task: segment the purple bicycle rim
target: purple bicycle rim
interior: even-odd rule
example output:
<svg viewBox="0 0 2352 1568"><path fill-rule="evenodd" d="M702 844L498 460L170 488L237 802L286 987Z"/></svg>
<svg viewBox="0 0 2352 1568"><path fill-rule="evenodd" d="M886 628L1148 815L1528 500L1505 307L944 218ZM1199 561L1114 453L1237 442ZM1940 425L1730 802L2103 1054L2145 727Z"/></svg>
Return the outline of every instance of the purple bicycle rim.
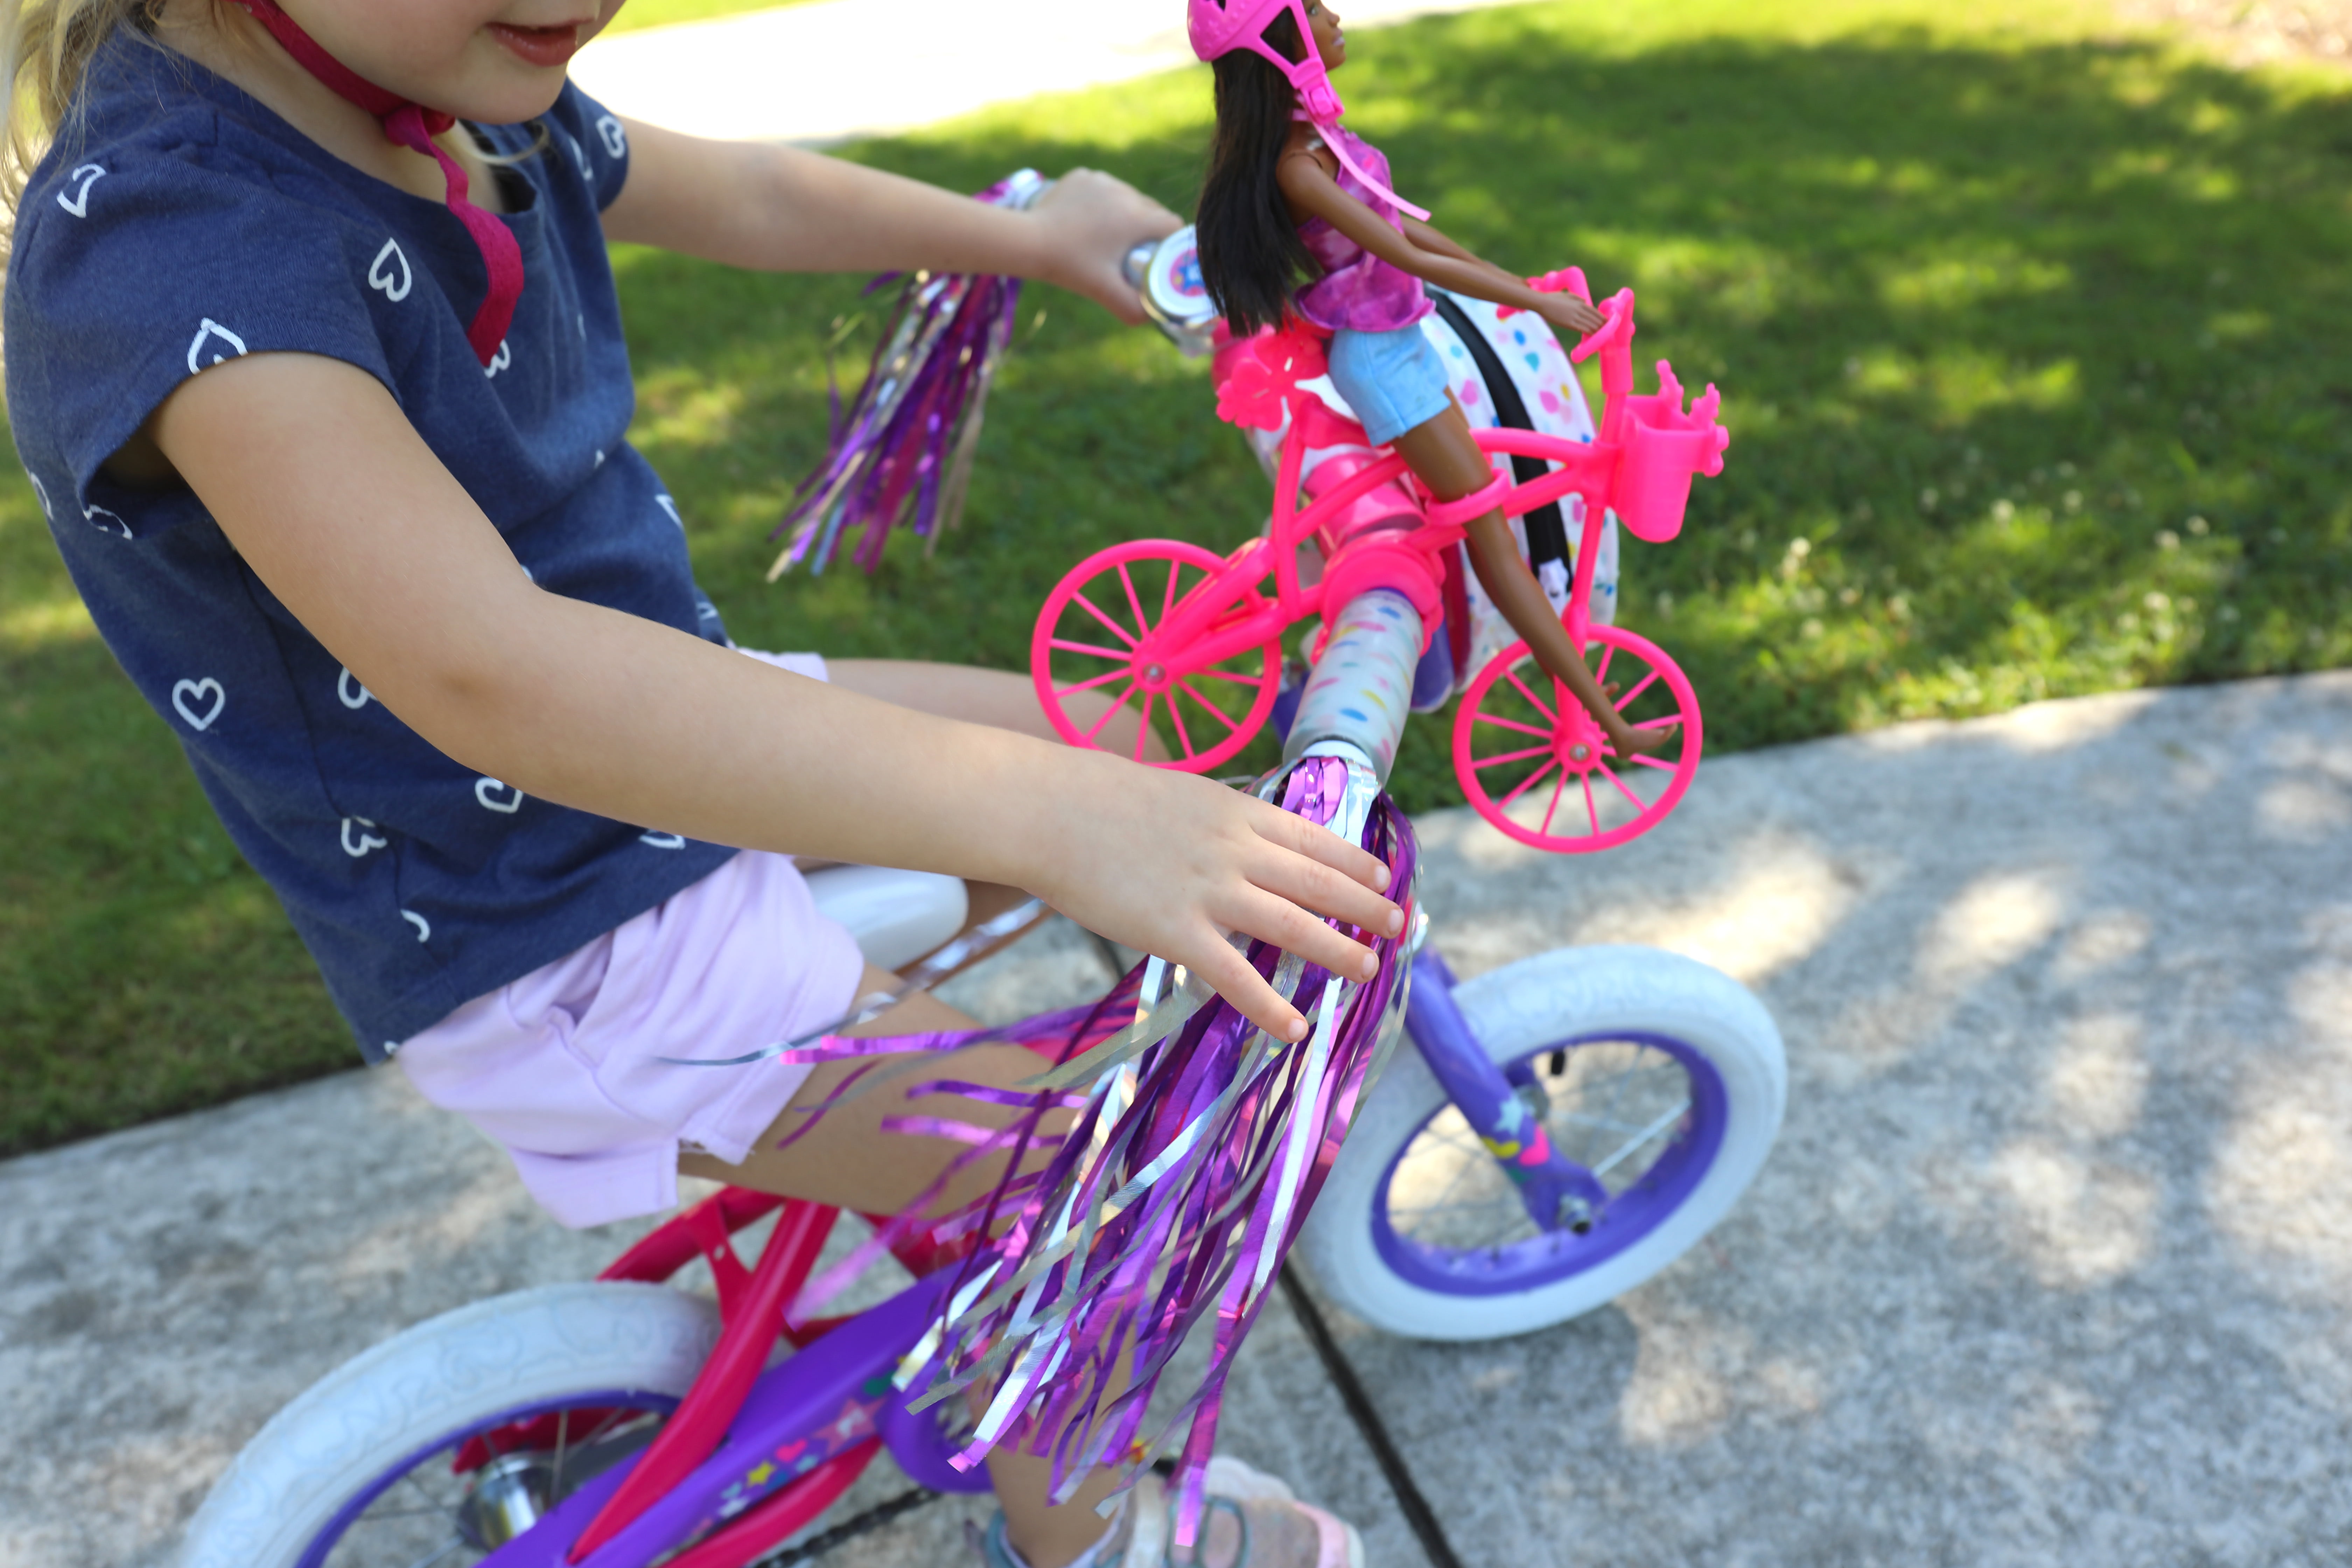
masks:
<svg viewBox="0 0 2352 1568"><path fill-rule="evenodd" d="M472 1437L516 1421L568 1407L590 1408L625 1406L649 1414L666 1414L677 1408L677 1398L637 1391L593 1391L523 1404L482 1418L437 1437L406 1454L361 1489L340 1510L305 1550L296 1568L320 1568L352 1523L381 1496L427 1458Z"/></svg>
<svg viewBox="0 0 2352 1568"><path fill-rule="evenodd" d="M1650 1167L1601 1210L1591 1231L1580 1237L1565 1230L1538 1235L1499 1247L1448 1249L1398 1234L1389 1217L1389 1194L1399 1166L1413 1144L1409 1137L1391 1159L1377 1184L1370 1222L1376 1248L1391 1271L1409 1283L1444 1294L1472 1296L1505 1295L1549 1285L1598 1267L1654 1231L1698 1187L1721 1149L1727 1100L1721 1077L1703 1054L1681 1040L1643 1031L1612 1031L1565 1039L1521 1055L1519 1063L1593 1044L1635 1044L1662 1051L1683 1068L1690 1092L1689 1132L1668 1145Z"/></svg>

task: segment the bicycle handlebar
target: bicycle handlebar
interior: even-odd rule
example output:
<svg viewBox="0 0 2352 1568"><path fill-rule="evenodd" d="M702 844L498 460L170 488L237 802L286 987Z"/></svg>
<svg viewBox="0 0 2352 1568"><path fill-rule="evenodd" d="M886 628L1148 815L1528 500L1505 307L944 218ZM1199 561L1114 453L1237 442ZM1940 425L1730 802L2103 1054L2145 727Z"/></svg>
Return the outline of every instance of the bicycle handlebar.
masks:
<svg viewBox="0 0 2352 1568"><path fill-rule="evenodd" d="M1409 711L1414 670L1423 648L1423 619L1410 599L1394 589L1377 588L1358 595L1328 622L1331 632L1307 681L1282 752L1286 764L1297 761L1317 745L1339 742L1356 747L1383 784L1392 770Z"/></svg>

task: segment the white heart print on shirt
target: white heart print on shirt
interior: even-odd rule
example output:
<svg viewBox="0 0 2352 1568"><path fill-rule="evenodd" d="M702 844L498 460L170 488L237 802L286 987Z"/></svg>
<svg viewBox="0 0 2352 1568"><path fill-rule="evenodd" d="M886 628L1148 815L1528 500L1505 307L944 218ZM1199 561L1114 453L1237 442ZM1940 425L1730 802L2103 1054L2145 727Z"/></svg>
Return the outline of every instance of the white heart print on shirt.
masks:
<svg viewBox="0 0 2352 1568"><path fill-rule="evenodd" d="M402 918L415 928L418 942L423 943L428 942L431 934L431 924L423 915L412 910L404 910L400 911Z"/></svg>
<svg viewBox="0 0 2352 1568"><path fill-rule="evenodd" d="M475 792L478 804L489 810L507 815L513 815L526 797L520 790L495 778L485 775L478 779ZM509 798L500 798L502 791Z"/></svg>
<svg viewBox="0 0 2352 1568"><path fill-rule="evenodd" d="M659 849L673 850L684 847L687 841L682 836L653 830L648 830L640 834L640 842Z"/></svg>
<svg viewBox="0 0 2352 1568"><path fill-rule="evenodd" d="M61 189L55 199L60 207L77 218L86 218L90 186L110 172L96 163L87 163L75 168L68 177L68 182L79 182L71 196Z"/></svg>
<svg viewBox="0 0 2352 1568"><path fill-rule="evenodd" d="M502 338L492 358L484 367L485 379L494 377L500 371L510 366L512 358L509 342Z"/></svg>
<svg viewBox="0 0 2352 1568"><path fill-rule="evenodd" d="M220 716L226 707L226 691L221 682L210 676L197 679L180 679L173 688L171 697L173 707L192 728L200 732L208 729ZM198 705L205 705L200 716Z"/></svg>
<svg viewBox="0 0 2352 1568"><path fill-rule="evenodd" d="M625 135L621 122L614 115L605 114L595 122L595 127L609 155L616 160L625 157L627 150Z"/></svg>
<svg viewBox="0 0 2352 1568"><path fill-rule="evenodd" d="M388 847L388 839L367 831L354 832L354 826L363 830L375 827L377 824L370 819L347 816L341 819L341 847L345 854L353 858L364 858L372 849Z"/></svg>
<svg viewBox="0 0 2352 1568"><path fill-rule="evenodd" d="M347 667L341 667L337 685L337 695L340 702L349 710L357 710L366 706L373 698L373 693L354 678Z"/></svg>
<svg viewBox="0 0 2352 1568"><path fill-rule="evenodd" d="M204 318L188 349L186 361L190 374L197 374L208 364L218 364L229 357L242 357L248 352L245 341L235 332L208 318ZM217 340L218 344L208 362L199 362L208 342Z"/></svg>
<svg viewBox="0 0 2352 1568"><path fill-rule="evenodd" d="M394 238L388 238L373 260L366 275L366 280L371 288L384 293L392 302L400 302L408 295L413 286L413 274L406 258ZM387 262L397 262L397 281Z"/></svg>

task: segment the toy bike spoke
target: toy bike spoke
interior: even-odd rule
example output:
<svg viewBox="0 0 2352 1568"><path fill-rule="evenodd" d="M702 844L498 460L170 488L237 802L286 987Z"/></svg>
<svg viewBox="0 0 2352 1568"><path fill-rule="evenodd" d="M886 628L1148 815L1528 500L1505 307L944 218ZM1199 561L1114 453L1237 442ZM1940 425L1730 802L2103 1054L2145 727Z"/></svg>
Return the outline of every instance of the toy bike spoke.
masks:
<svg viewBox="0 0 2352 1568"><path fill-rule="evenodd" d="M1637 754L1626 760L1637 764L1670 772L1675 772L1679 764L1665 762L1647 755Z"/></svg>
<svg viewBox="0 0 2352 1568"><path fill-rule="evenodd" d="M1134 761L1142 762L1150 732L1150 727L1152 708L1156 694L1147 690L1144 696L1132 756Z"/></svg>
<svg viewBox="0 0 2352 1568"><path fill-rule="evenodd" d="M1176 684L1181 690L1219 720L1229 732L1237 731L1239 728L1238 723L1215 704L1206 699L1186 680L1179 680ZM1170 706L1174 707L1173 696Z"/></svg>
<svg viewBox="0 0 2352 1568"><path fill-rule="evenodd" d="M1188 757L1197 754L1199 748L1195 747L1191 740L1181 717L1176 693L1172 691L1167 694L1167 710L1181 747L1181 755Z"/></svg>
<svg viewBox="0 0 2352 1568"><path fill-rule="evenodd" d="M1183 565L1180 563L1171 567L1164 588L1161 625L1169 618L1179 597L1178 587Z"/></svg>
<svg viewBox="0 0 2352 1568"><path fill-rule="evenodd" d="M1532 773L1497 804L1504 807L1507 807L1557 765L1556 762L1548 762L1540 768Z"/></svg>
<svg viewBox="0 0 2352 1568"><path fill-rule="evenodd" d="M1538 830L1539 834L1549 835L1567 783L1567 771L1563 769L1559 777L1554 783L1545 813Z"/></svg>
<svg viewBox="0 0 2352 1568"><path fill-rule="evenodd" d="M1214 668L1203 668L1192 672L1192 679L1213 678L1255 687L1260 683L1260 678L1253 676Z"/></svg>
<svg viewBox="0 0 2352 1568"><path fill-rule="evenodd" d="M1096 645L1084 644L1058 637L1050 639L1050 647L1055 649L1079 653L1118 660L1123 665L1132 657L1129 653Z"/></svg>
<svg viewBox="0 0 2352 1568"><path fill-rule="evenodd" d="M1090 689L1129 676L1129 670L1125 668L1118 668L1099 676L1070 686L1056 688L1057 694L1066 696Z"/></svg>
<svg viewBox="0 0 2352 1568"><path fill-rule="evenodd" d="M1475 722L1492 724L1498 727L1544 738L1548 741L1552 738L1553 731L1538 728L1479 710L1475 716Z"/></svg>
<svg viewBox="0 0 2352 1568"><path fill-rule="evenodd" d="M1677 713L1630 723L1628 727L1636 730L1647 730L1663 728L1672 726L1680 722L1680 717Z"/></svg>
<svg viewBox="0 0 2352 1568"><path fill-rule="evenodd" d="M1616 709L1622 712L1631 705L1650 686L1661 679L1661 672L1654 668L1634 686L1624 693L1615 703Z"/></svg>
<svg viewBox="0 0 2352 1568"><path fill-rule="evenodd" d="M1104 613L1082 592L1075 592L1072 595L1073 601L1080 605L1131 649L1137 647L1137 640Z"/></svg>
<svg viewBox="0 0 2352 1568"><path fill-rule="evenodd" d="M1603 643L1601 661L1594 672L1596 682L1605 685L1611 662L1616 650L1614 645Z"/></svg>
<svg viewBox="0 0 2352 1568"><path fill-rule="evenodd" d="M1631 790L1618 774L1609 768L1605 763L1596 764L1599 770L1629 803L1633 805L1637 814L1647 809L1648 805Z"/></svg>
<svg viewBox="0 0 2352 1568"><path fill-rule="evenodd" d="M1121 562L1116 569L1128 602L1134 615L1139 632L1148 633L1153 625L1145 615L1127 563ZM1172 569L1169 577L1172 584L1176 574Z"/></svg>
<svg viewBox="0 0 2352 1568"><path fill-rule="evenodd" d="M1580 776L1580 783L1587 810L1591 832L1596 838L1601 831L1600 820L1590 772Z"/></svg>
<svg viewBox="0 0 2352 1568"><path fill-rule="evenodd" d="M1556 726L1559 721L1557 713L1539 700L1514 670L1507 673L1506 678L1514 688L1533 706Z"/></svg>
<svg viewBox="0 0 2352 1568"><path fill-rule="evenodd" d="M1136 689L1137 682L1131 681L1113 700L1110 706L1094 726L1086 731L1084 737L1086 742L1091 744L1098 738L1102 731L1124 706L1126 700ZM1148 694L1146 709L1148 716L1149 699Z"/></svg>
<svg viewBox="0 0 2352 1568"><path fill-rule="evenodd" d="M1551 748L1549 744L1512 752L1499 754L1475 762L1473 765L1479 770L1549 753Z"/></svg>

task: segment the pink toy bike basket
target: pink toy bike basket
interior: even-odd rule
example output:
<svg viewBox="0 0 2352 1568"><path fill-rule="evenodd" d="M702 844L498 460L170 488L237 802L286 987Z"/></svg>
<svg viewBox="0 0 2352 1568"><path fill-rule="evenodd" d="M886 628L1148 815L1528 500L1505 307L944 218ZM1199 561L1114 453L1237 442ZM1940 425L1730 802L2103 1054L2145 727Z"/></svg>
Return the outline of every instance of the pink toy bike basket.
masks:
<svg viewBox="0 0 2352 1568"><path fill-rule="evenodd" d="M1674 540L1682 526L1694 475L1719 475L1729 435L1715 421L1720 396L1712 386L1685 414L1682 409L1683 391L1665 362L1658 363L1661 385L1658 394L1628 396L1624 449L1616 481L1616 513L1633 535L1651 543Z"/></svg>

